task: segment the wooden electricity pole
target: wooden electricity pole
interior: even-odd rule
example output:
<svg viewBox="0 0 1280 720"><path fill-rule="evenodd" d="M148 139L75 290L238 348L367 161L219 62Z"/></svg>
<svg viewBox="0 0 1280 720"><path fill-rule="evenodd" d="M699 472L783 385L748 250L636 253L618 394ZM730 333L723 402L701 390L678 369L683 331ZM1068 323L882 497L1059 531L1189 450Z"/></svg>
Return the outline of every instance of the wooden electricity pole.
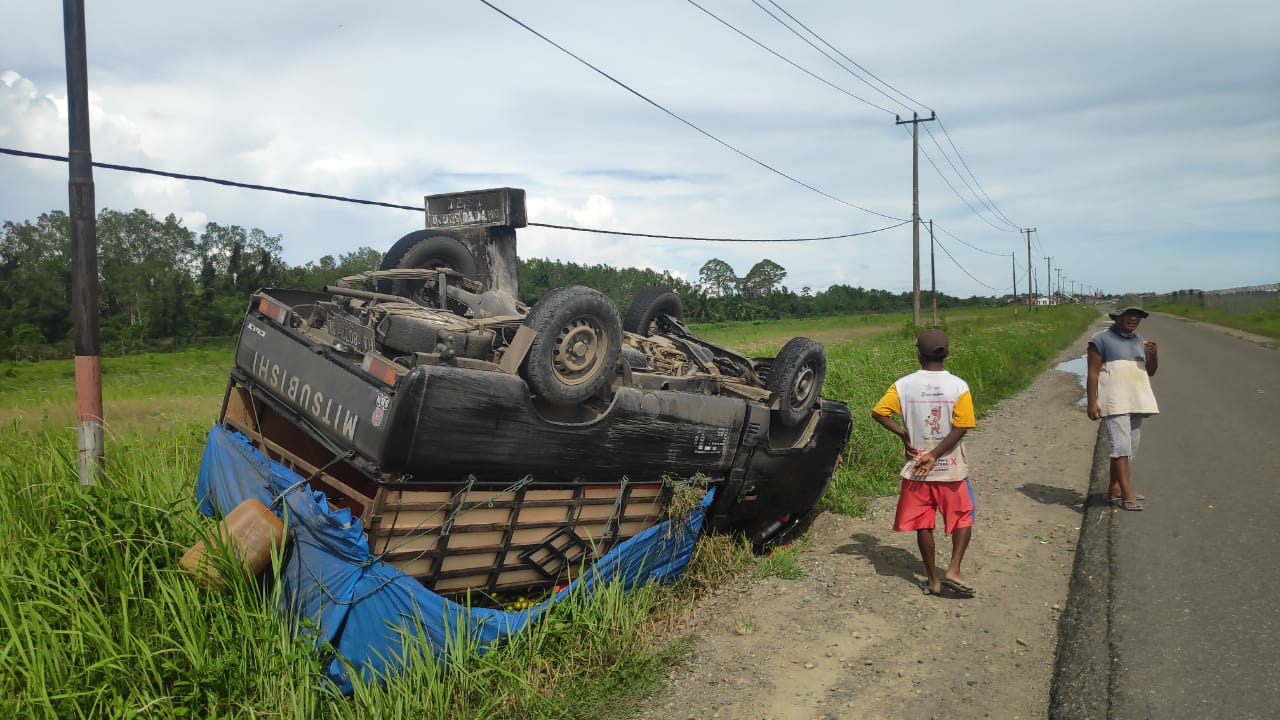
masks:
<svg viewBox="0 0 1280 720"><path fill-rule="evenodd" d="M1046 256L1046 278L1043 285L1046 287L1046 293L1050 305L1055 304L1054 301L1052 274L1051 267L1051 258Z"/></svg>
<svg viewBox="0 0 1280 720"><path fill-rule="evenodd" d="M75 379L77 402L77 437L79 478L81 485L93 485L101 480L103 468L103 409L101 383L100 333L98 312L99 294L96 236L96 214L90 145L86 37L83 0L63 0L65 56L66 60L69 148L69 206L71 241L72 307L74 330Z"/></svg>
<svg viewBox="0 0 1280 720"><path fill-rule="evenodd" d="M918 123L936 120L936 113L931 113L930 118L919 118L918 114L913 113L913 119L903 121L899 116L895 116L897 125L912 124L913 152L913 208L912 212L913 232L913 327L920 327L920 225L919 202L918 173Z"/></svg>
<svg viewBox="0 0 1280 720"><path fill-rule="evenodd" d="M1011 267L1013 283L1013 289L1012 293L1014 313L1015 319L1018 315L1018 295L1016 285L1016 261L1015 254L1011 252Z"/></svg>
<svg viewBox="0 0 1280 720"><path fill-rule="evenodd" d="M930 258L931 280L932 327L937 328L938 326L937 312L936 283L936 275L934 255L934 236L932 226L932 220L928 221L930 241Z"/></svg>
<svg viewBox="0 0 1280 720"><path fill-rule="evenodd" d="M1028 277L1027 300L1029 312L1033 304L1031 282L1032 269L1031 258L1031 244L1030 233L1035 231L1035 228L1028 228L1023 231L1027 236Z"/></svg>

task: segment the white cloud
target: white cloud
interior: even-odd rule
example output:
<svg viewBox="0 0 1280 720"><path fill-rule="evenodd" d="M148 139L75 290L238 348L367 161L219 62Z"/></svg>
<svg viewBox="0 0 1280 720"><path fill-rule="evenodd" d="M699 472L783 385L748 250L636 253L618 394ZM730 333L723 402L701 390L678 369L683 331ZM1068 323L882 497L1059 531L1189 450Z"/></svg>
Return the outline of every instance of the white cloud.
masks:
<svg viewBox="0 0 1280 720"><path fill-rule="evenodd" d="M471 3L374 4L356 8L295 2L186 5L143 0L87 7L94 159L419 207L425 194L500 186L523 187L535 222L659 234L759 239L823 236L865 231L893 223L822 195L898 218L911 216L910 137L892 116L912 112L852 77L749 3L709 2L703 6L830 82L891 111L876 110L798 71L690 5L510 0L503 8L680 118L642 100L482 5ZM1040 273L1047 254L1068 273L1104 286L1182 287L1245 282L1280 265L1280 148L1275 142L1280 105L1279 7L1256 0L1227 0L1210 13L1193 0L1010 4L991 0L877 6L797 0L787 10L892 86L938 112L942 122L926 124L950 155L953 141L987 193L1015 223L1038 229L1032 267ZM765 256L785 266L792 289L841 283L901 291L910 288L910 225L871 236L804 243L717 243L647 239L530 228L520 232L521 253L570 261L668 269L692 278L709 258L724 258L741 274ZM192 228L210 219L283 235L287 262L300 263L367 245L381 250L424 223L420 213L352 205L98 170L98 206L180 214ZM60 13L57 6L29 2L9 9L0 32L0 145L61 154L67 141ZM939 286L954 295L985 294L1010 285L1010 252L1025 269L1024 237L977 218L921 157L921 215L994 256L938 235L963 268L938 252ZM25 219L65 205L66 166L0 155L0 219ZM971 205L982 208L923 130L922 147ZM1208 254L1225 243L1247 260L1230 270ZM1153 247L1175 254L1158 272L1145 261Z"/></svg>

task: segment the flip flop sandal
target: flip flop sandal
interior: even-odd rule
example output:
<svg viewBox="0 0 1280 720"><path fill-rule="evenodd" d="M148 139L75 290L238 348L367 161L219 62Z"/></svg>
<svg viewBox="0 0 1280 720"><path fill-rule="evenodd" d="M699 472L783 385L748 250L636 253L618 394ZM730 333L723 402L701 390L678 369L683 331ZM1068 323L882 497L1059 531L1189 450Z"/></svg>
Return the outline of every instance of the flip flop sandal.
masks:
<svg viewBox="0 0 1280 720"><path fill-rule="evenodd" d="M975 589L962 583L952 580L944 578L941 582L942 587L959 595L968 597L972 597L977 594Z"/></svg>
<svg viewBox="0 0 1280 720"><path fill-rule="evenodd" d="M1123 502L1123 497L1111 497L1113 498L1108 498L1108 502L1111 504L1115 504ZM1135 496L1135 501L1140 502L1147 501L1144 495L1139 494Z"/></svg>
<svg viewBox="0 0 1280 720"><path fill-rule="evenodd" d="M1145 508L1136 501L1130 501L1120 500L1115 503L1115 507L1118 509L1128 511L1141 511Z"/></svg>

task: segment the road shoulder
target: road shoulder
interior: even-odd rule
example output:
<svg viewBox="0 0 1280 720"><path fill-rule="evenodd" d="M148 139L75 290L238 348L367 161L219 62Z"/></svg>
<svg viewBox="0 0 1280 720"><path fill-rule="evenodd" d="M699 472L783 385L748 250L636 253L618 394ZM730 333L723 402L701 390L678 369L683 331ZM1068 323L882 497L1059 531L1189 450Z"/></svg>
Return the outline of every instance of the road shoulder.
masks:
<svg viewBox="0 0 1280 720"><path fill-rule="evenodd" d="M1065 608L1089 489L1097 429L1077 403L1082 394L1079 376L1050 369L1025 390L988 413L967 440L978 506L975 530L966 561L966 578L980 593L968 600L923 595L917 584L922 576L914 534L891 533L894 498L878 499L866 517L853 518L825 513L816 519L800 551L803 579L745 579L726 585L699 603L681 630L695 640L690 658L669 673L667 686L634 713L636 720L683 720L687 718L950 718L1031 718L1048 716L1060 617ZM1060 356L1059 361L1081 357L1090 331ZM950 542L938 532L939 564L947 562Z"/></svg>

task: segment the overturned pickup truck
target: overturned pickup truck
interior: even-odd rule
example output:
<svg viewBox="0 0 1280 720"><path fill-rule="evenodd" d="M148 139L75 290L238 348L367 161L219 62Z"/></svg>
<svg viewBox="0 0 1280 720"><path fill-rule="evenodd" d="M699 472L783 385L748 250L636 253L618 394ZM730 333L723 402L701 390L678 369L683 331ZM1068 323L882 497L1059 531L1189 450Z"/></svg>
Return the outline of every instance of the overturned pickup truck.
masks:
<svg viewBox="0 0 1280 720"><path fill-rule="evenodd" d="M832 477L852 427L848 406L820 396L826 369L825 349L816 341L795 337L773 358L750 358L698 338L684 323L680 297L660 286L641 292L622 316L608 296L584 286L562 286L527 307L502 290L488 289L452 266L466 249L443 233L427 233L410 262L428 267L393 267L345 279L322 290L263 289L250 299L219 421L307 479L334 507L347 508L363 522L372 552L440 594L538 590L563 582L620 542L664 519L674 491L696 478L716 490L705 523L708 530L741 534L762 551L802 528Z"/></svg>

